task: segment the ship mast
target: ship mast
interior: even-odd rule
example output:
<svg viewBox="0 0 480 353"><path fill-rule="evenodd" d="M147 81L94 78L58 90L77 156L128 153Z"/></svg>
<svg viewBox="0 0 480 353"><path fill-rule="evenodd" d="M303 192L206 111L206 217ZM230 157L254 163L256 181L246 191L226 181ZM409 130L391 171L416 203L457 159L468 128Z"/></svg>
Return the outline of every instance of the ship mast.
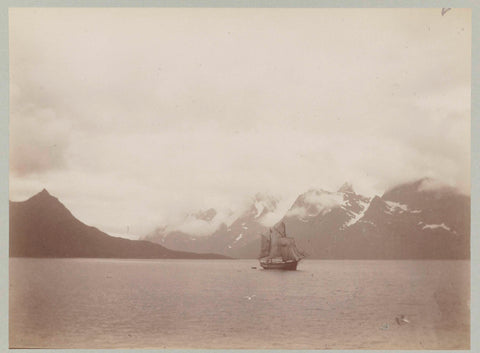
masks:
<svg viewBox="0 0 480 353"><path fill-rule="evenodd" d="M259 258L269 260L276 258L280 259L285 262L288 261L298 261L304 257L303 253L296 247L294 238L287 237L284 222L281 222L270 229L267 235L263 234L261 236L261 250Z"/></svg>

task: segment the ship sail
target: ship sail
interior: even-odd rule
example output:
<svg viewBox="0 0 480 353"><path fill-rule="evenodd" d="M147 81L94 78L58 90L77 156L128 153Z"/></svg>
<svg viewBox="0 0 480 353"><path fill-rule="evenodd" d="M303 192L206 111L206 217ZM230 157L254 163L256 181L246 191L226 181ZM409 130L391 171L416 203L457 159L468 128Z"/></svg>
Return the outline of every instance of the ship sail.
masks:
<svg viewBox="0 0 480 353"><path fill-rule="evenodd" d="M281 222L270 230L268 235L262 234L262 241L260 257L261 258L269 260L276 258L281 258L282 261L298 261L304 258L304 254L296 247L294 239L286 236L285 224Z"/></svg>
<svg viewBox="0 0 480 353"><path fill-rule="evenodd" d="M270 234L261 234L261 248L259 258L263 258L268 257L270 253L271 239Z"/></svg>
<svg viewBox="0 0 480 353"><path fill-rule="evenodd" d="M274 227L273 232L271 228L270 230L270 234L269 235L271 240L270 247L270 251L268 256L266 257L269 259L277 258L281 257L281 241L282 237L280 233L274 230L276 229Z"/></svg>
<svg viewBox="0 0 480 353"><path fill-rule="evenodd" d="M286 238L282 238L280 243L281 247L281 256L284 261L298 261L304 257L302 252L297 248L295 244L295 240L293 238L285 237Z"/></svg>
<svg viewBox="0 0 480 353"><path fill-rule="evenodd" d="M280 223L274 226L273 231L280 237L286 237L286 231L284 222L280 222Z"/></svg>

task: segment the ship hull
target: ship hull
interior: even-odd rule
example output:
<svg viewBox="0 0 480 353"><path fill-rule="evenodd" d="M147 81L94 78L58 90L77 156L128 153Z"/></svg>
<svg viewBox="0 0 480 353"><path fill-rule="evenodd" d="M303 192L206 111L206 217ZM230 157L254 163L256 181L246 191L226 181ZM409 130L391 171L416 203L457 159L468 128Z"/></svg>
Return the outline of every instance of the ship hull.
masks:
<svg viewBox="0 0 480 353"><path fill-rule="evenodd" d="M296 271L298 262L296 261L287 261L285 262L260 262L260 264L263 269L270 270L281 270Z"/></svg>

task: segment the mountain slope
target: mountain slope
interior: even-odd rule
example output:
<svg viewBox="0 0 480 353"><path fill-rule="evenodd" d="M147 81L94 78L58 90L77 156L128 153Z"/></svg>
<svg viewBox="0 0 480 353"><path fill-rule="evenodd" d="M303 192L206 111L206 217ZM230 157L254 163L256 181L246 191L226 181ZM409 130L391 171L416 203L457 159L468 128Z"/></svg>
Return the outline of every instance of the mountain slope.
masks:
<svg viewBox="0 0 480 353"><path fill-rule="evenodd" d="M299 196L281 220L285 223L288 235L295 238L297 245L307 252L309 258L328 259L468 259L470 255L470 197L462 194L456 190L431 179L425 178L416 181L397 185L380 196L369 198L356 193L351 184L345 183L335 192L318 189L311 189ZM209 236L195 238L190 235L171 232L164 238L175 244L175 249L202 252L214 252L240 258L257 258L260 247L260 234L267 229L259 220L261 212L275 210L276 202L270 202L266 208L259 207L258 201L264 199L258 197L250 208L229 226L224 225Z"/></svg>
<svg viewBox="0 0 480 353"><path fill-rule="evenodd" d="M294 208L299 206L303 210L312 210L312 205L303 205L300 197L284 219L289 233L297 239L297 244L305 248L312 258L385 259L467 259L470 255L470 198L449 187L434 185L438 183L428 179L422 179L414 182L399 185L384 193L382 197L377 196L370 200L354 193L353 190L343 193L343 201L339 198L338 193L324 192L320 195L337 196L337 203L333 203L324 196L322 212L300 212ZM314 211L321 207L316 205Z"/></svg>
<svg viewBox="0 0 480 353"><path fill-rule="evenodd" d="M440 185L435 181L426 178L413 182L403 184L389 190L380 198L376 198L362 220L351 232L360 233L368 233L383 240L383 247L378 248L384 253L382 257L395 258L465 259L470 257L470 198L449 187Z"/></svg>
<svg viewBox="0 0 480 353"><path fill-rule="evenodd" d="M298 246L306 251L309 258L342 258L345 256L344 252L345 236L346 230L360 218L368 208L370 203L370 199L361 195L356 194L350 184L345 184L336 192L332 192L320 189L321 190L312 189L299 196L285 216L283 220L286 226L288 234L294 237Z"/></svg>
<svg viewBox="0 0 480 353"><path fill-rule="evenodd" d="M250 206L243 212L230 224L222 224L211 234L207 236L197 236L176 230L169 231L168 227L158 228L153 232L145 237L146 240L152 241L172 249L199 252L207 252L223 254L227 256L243 258L248 257L252 258L251 251L245 251L245 247L260 237L260 233L268 228L263 224L263 220L274 212L278 204L278 200L271 196L262 194L258 194L252 198ZM255 255L252 257L257 257L258 249L255 249ZM195 215L205 214L200 212Z"/></svg>
<svg viewBox="0 0 480 353"><path fill-rule="evenodd" d="M10 202L10 256L15 257L76 257L101 258L224 258L224 256L213 254L197 254L170 250L162 246L146 241L137 241L113 237L93 227L88 226L76 219L66 207L56 198L52 196L45 190L22 202Z"/></svg>

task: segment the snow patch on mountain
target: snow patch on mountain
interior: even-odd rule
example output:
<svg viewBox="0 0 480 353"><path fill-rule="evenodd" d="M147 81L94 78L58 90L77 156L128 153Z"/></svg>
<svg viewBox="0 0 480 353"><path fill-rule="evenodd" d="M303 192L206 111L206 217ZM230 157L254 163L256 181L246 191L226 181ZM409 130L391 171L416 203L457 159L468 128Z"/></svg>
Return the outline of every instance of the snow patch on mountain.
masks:
<svg viewBox="0 0 480 353"><path fill-rule="evenodd" d="M107 234L114 237L124 238L132 240L137 240L141 238L140 236L133 234L128 233L124 233L108 232Z"/></svg>
<svg viewBox="0 0 480 353"><path fill-rule="evenodd" d="M344 224L340 229L344 229L351 226L359 221L364 215L366 211L369 207L370 205L370 201L361 201L360 199L359 204L362 210L358 213L355 213L351 211L348 213L353 215L351 219Z"/></svg>
<svg viewBox="0 0 480 353"><path fill-rule="evenodd" d="M363 220L361 219L357 222L360 223L370 224L376 227L378 226L373 222L368 220Z"/></svg>
<svg viewBox="0 0 480 353"><path fill-rule="evenodd" d="M256 209L256 213L255 218L259 218L265 209L265 205L262 203L258 201L256 201L254 205L255 209Z"/></svg>
<svg viewBox="0 0 480 353"><path fill-rule="evenodd" d="M423 230L428 229L435 229L442 228L448 231L452 231L451 230L448 226L443 223L439 224L425 224L422 228Z"/></svg>
<svg viewBox="0 0 480 353"><path fill-rule="evenodd" d="M387 213L391 215L396 212L401 213L407 212L415 214L421 213L423 211L421 210L411 210L406 204L402 204L398 202L390 201L385 201L385 204L386 202L388 208L386 212Z"/></svg>
<svg viewBox="0 0 480 353"><path fill-rule="evenodd" d="M422 230L428 230L443 229L447 231L456 235L458 235L458 233L453 229L448 226L444 223L443 222L440 224L425 224L425 223L421 221L416 224L422 227Z"/></svg>
<svg viewBox="0 0 480 353"><path fill-rule="evenodd" d="M385 201L388 207L390 212L394 212L397 211L401 213L406 212L409 210L407 205L392 201Z"/></svg>

